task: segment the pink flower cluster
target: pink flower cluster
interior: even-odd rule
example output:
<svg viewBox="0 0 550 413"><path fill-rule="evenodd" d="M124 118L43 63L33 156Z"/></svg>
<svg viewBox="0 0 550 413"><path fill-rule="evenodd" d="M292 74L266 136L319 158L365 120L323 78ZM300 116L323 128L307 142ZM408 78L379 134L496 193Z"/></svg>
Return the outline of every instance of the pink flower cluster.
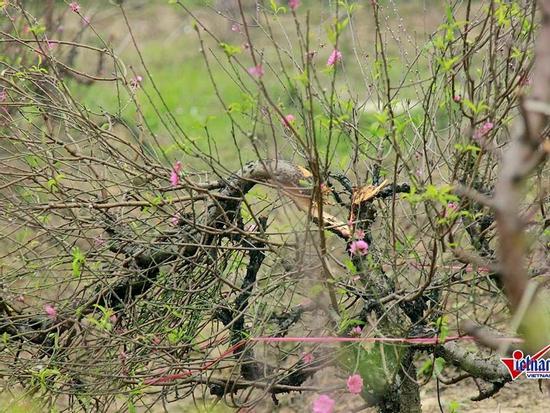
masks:
<svg viewBox="0 0 550 413"><path fill-rule="evenodd" d="M447 205L447 209L453 212L457 210L458 210L458 204L454 202L449 202Z"/></svg>
<svg viewBox="0 0 550 413"><path fill-rule="evenodd" d="M314 360L315 358L312 353L307 352L309 353L304 352L303 354L302 352L302 361L306 364L311 364Z"/></svg>
<svg viewBox="0 0 550 413"><path fill-rule="evenodd" d="M325 394L321 394L313 401L312 410L313 413L333 413L336 403L336 401L329 396ZM352 394L360 394L363 388L363 381L362 377L358 374L354 374L349 376L346 383L348 391Z"/></svg>
<svg viewBox="0 0 550 413"><path fill-rule="evenodd" d="M289 127L294 123L295 119L294 115L290 114L284 116L283 121L283 126L288 127Z"/></svg>
<svg viewBox="0 0 550 413"><path fill-rule="evenodd" d="M363 388L363 381L362 377L358 374L354 374L354 375L348 377L347 382L347 387L349 392L353 394L360 394Z"/></svg>
<svg viewBox="0 0 550 413"><path fill-rule="evenodd" d="M138 75L137 76L131 79L129 83L130 85L131 90L135 91L140 85L143 80L142 76Z"/></svg>
<svg viewBox="0 0 550 413"><path fill-rule="evenodd" d="M364 256L368 253L369 246L367 242L362 239L358 240L356 240L351 242L349 250L351 255L355 255Z"/></svg>
<svg viewBox="0 0 550 413"><path fill-rule="evenodd" d="M289 0L288 3L289 7L291 10L295 10L299 7L300 3L300 0Z"/></svg>
<svg viewBox="0 0 550 413"><path fill-rule="evenodd" d="M264 74L265 73L263 68L262 65L257 65L252 67L251 66L248 70L248 73L253 76L257 78L261 78Z"/></svg>
<svg viewBox="0 0 550 413"><path fill-rule="evenodd" d="M172 187L175 187L179 185L180 181L180 173L182 166L181 162L177 161L174 165L170 176L170 182Z"/></svg>
<svg viewBox="0 0 550 413"><path fill-rule="evenodd" d="M80 5L76 2L72 2L69 4L69 8L70 8L72 12L77 13L80 11Z"/></svg>
<svg viewBox="0 0 550 413"><path fill-rule="evenodd" d="M337 49L335 48L330 55L327 61L327 66L333 66L335 65L342 60L343 57L341 52Z"/></svg>
<svg viewBox="0 0 550 413"><path fill-rule="evenodd" d="M489 121L484 122L474 133L474 139L479 140L488 134L494 127L494 126L493 122Z"/></svg>
<svg viewBox="0 0 550 413"><path fill-rule="evenodd" d="M46 304L45 306L44 304L44 311L46 314L49 319L54 320L57 318L57 311L55 307L50 304Z"/></svg>
<svg viewBox="0 0 550 413"><path fill-rule="evenodd" d="M334 399L324 394L320 394L313 402L313 406L312 413L333 413L334 409L336 403Z"/></svg>
<svg viewBox="0 0 550 413"><path fill-rule="evenodd" d="M180 217L181 217L179 213L175 213L170 219L170 221L171 225L176 226L178 225L180 221Z"/></svg>

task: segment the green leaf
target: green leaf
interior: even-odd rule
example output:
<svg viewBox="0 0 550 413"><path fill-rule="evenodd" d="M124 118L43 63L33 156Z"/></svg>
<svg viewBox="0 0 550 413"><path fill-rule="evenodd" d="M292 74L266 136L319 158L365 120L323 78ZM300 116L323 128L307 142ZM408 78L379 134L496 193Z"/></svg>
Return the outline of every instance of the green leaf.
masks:
<svg viewBox="0 0 550 413"><path fill-rule="evenodd" d="M274 14L278 14L279 12L286 13L286 8L282 6L278 6L277 2L274 0L270 0L270 4L271 8L274 13Z"/></svg>
<svg viewBox="0 0 550 413"><path fill-rule="evenodd" d="M447 338L449 332L448 325L447 317L445 316L440 316L436 321L436 327L438 331L438 336L439 342L444 343L446 338Z"/></svg>
<svg viewBox="0 0 550 413"><path fill-rule="evenodd" d="M451 401L449 404L449 413L458 413L459 411L460 403L456 401Z"/></svg>
<svg viewBox="0 0 550 413"><path fill-rule="evenodd" d="M229 57L231 57L237 54L241 53L241 49L239 46L228 44L229 43L220 42L219 45L223 50L225 54Z"/></svg>
<svg viewBox="0 0 550 413"><path fill-rule="evenodd" d="M444 368L446 363L445 361L446 360L441 357L437 357L434 362L433 375L436 376L440 375Z"/></svg>
<svg viewBox="0 0 550 413"><path fill-rule="evenodd" d="M72 258L73 256L72 265L72 272L75 277L76 277L80 276L82 267L85 262L85 258L86 258L82 251L78 247L74 247L72 251Z"/></svg>
<svg viewBox="0 0 550 413"><path fill-rule="evenodd" d="M466 152L471 152L474 154L482 150L481 149L478 146L469 144L464 145L460 144L455 144L454 147L457 151L465 153Z"/></svg>
<svg viewBox="0 0 550 413"><path fill-rule="evenodd" d="M433 362L432 358L429 358L423 363L418 372L420 374L424 376L429 376L432 371Z"/></svg>
<svg viewBox="0 0 550 413"><path fill-rule="evenodd" d="M351 273L351 274L355 275L357 273L357 269L352 261L348 258L343 261L344 264L348 269Z"/></svg>

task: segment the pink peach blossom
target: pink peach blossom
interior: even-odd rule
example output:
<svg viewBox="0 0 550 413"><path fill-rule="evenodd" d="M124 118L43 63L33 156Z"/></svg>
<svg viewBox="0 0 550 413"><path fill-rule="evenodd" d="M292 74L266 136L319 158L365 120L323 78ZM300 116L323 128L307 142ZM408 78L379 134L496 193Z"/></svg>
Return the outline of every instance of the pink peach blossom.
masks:
<svg viewBox="0 0 550 413"><path fill-rule="evenodd" d="M363 240L356 240L351 242L349 251L351 255L358 255L363 256L367 254L368 252L369 246L367 242Z"/></svg>
<svg viewBox="0 0 550 413"><path fill-rule="evenodd" d="M303 354L302 352L302 359L305 364L311 364L314 360L315 358L312 353L308 352L304 352Z"/></svg>
<svg viewBox="0 0 550 413"><path fill-rule="evenodd" d="M352 328L349 334L351 335L349 336L360 336L362 333L362 328L360 326L356 326Z"/></svg>
<svg viewBox="0 0 550 413"><path fill-rule="evenodd" d="M452 210L450 211L455 211L459 208L458 207L457 203L453 202L449 202L447 205L447 209Z"/></svg>
<svg viewBox="0 0 550 413"><path fill-rule="evenodd" d="M488 120L479 127L474 133L474 139L478 140L482 138L490 132L494 127L494 123Z"/></svg>
<svg viewBox="0 0 550 413"><path fill-rule="evenodd" d="M177 213L170 218L170 222L173 226L177 226L179 223L180 219L180 215L181 214Z"/></svg>
<svg viewBox="0 0 550 413"><path fill-rule="evenodd" d="M333 413L336 401L331 398L327 395L321 393L313 402L313 406L312 413Z"/></svg>
<svg viewBox="0 0 550 413"><path fill-rule="evenodd" d="M262 65L258 65L256 66L251 67L248 69L248 73L253 76L259 78L261 78L264 74L265 73L263 68Z"/></svg>
<svg viewBox="0 0 550 413"><path fill-rule="evenodd" d="M300 0L289 0L288 3L290 9L292 10L296 10L300 5Z"/></svg>
<svg viewBox="0 0 550 413"><path fill-rule="evenodd" d="M180 178L179 174L181 170L182 165L180 161L177 161L174 165L170 177L170 182L172 187L174 187L178 186L180 182Z"/></svg>
<svg viewBox="0 0 550 413"><path fill-rule="evenodd" d="M357 394L361 393L363 386L363 381L362 377L358 374L354 374L354 375L348 377L347 382L347 387L349 392L353 394Z"/></svg>
<svg viewBox="0 0 550 413"><path fill-rule="evenodd" d="M283 125L285 126L289 126L294 123L295 119L294 115L290 114L287 114L283 119Z"/></svg>
<svg viewBox="0 0 550 413"><path fill-rule="evenodd" d="M137 76L131 79L130 82L130 87L132 90L136 90L140 85L143 80L142 76L138 75Z"/></svg>
<svg viewBox="0 0 550 413"><path fill-rule="evenodd" d="M49 304L45 304L47 305L44 305L44 310L48 318L55 320L57 317L57 311L55 307Z"/></svg>
<svg viewBox="0 0 550 413"><path fill-rule="evenodd" d="M72 12L77 13L80 11L80 5L76 2L71 2L69 5L70 8Z"/></svg>
<svg viewBox="0 0 550 413"><path fill-rule="evenodd" d="M341 52L337 49L334 49L330 55L327 61L327 66L333 66L342 60L343 57Z"/></svg>

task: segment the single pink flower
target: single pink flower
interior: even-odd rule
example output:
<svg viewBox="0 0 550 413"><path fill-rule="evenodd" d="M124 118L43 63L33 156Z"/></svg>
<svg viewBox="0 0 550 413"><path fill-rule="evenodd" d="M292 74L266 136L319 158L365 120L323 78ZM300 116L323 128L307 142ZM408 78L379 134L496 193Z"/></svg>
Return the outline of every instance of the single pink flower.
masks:
<svg viewBox="0 0 550 413"><path fill-rule="evenodd" d="M173 226L177 226L179 223L180 219L180 215L181 214L177 213L170 218L170 222Z"/></svg>
<svg viewBox="0 0 550 413"><path fill-rule="evenodd" d="M311 364L314 360L315 358L312 353L308 352L304 352L303 354L302 352L302 359L305 364Z"/></svg>
<svg viewBox="0 0 550 413"><path fill-rule="evenodd" d="M330 55L327 61L327 66L333 66L342 60L342 54L338 49L334 49Z"/></svg>
<svg viewBox="0 0 550 413"><path fill-rule="evenodd" d="M48 318L55 320L57 317L57 311L54 306L50 305L51 304L48 304L44 305L44 310Z"/></svg>
<svg viewBox="0 0 550 413"><path fill-rule="evenodd" d="M116 315L117 314L112 314L109 318L110 323L114 325L114 323L115 325L118 319Z"/></svg>
<svg viewBox="0 0 550 413"><path fill-rule="evenodd" d="M457 103L461 102L461 95L457 95L453 96L453 101Z"/></svg>
<svg viewBox="0 0 550 413"><path fill-rule="evenodd" d="M71 2L69 5L70 8L72 12L77 13L80 11L80 5L76 2Z"/></svg>
<svg viewBox="0 0 550 413"><path fill-rule="evenodd" d="M447 205L446 209L443 211L443 215L444 217L457 211L458 209L458 204L454 202L449 202Z"/></svg>
<svg viewBox="0 0 550 413"><path fill-rule="evenodd" d="M130 80L130 87L132 90L136 90L140 85L143 79L141 75L140 77L139 75Z"/></svg>
<svg viewBox="0 0 550 413"><path fill-rule="evenodd" d="M312 413L333 413L336 401L331 398L327 395L321 393L313 402L313 406Z"/></svg>
<svg viewBox="0 0 550 413"><path fill-rule="evenodd" d="M239 33L241 32L240 25L236 23L233 23L231 27L231 30L234 32Z"/></svg>
<svg viewBox="0 0 550 413"><path fill-rule="evenodd" d="M365 235L365 234L364 230L360 229L357 229L355 232L355 238L359 240L360 240L364 239Z"/></svg>
<svg viewBox="0 0 550 413"><path fill-rule="evenodd" d="M363 256L367 254L368 252L369 246L367 242L363 240L356 240L352 242L349 250L351 255L358 255Z"/></svg>
<svg viewBox="0 0 550 413"><path fill-rule="evenodd" d="M347 387L349 392L353 394L357 394L361 393L363 386L363 381L362 377L358 374L354 374L354 375L348 377L347 382Z"/></svg>
<svg viewBox="0 0 550 413"><path fill-rule="evenodd" d="M265 73L263 68L260 64L256 66L251 67L248 69L248 73L253 76L259 78L261 78L264 74Z"/></svg>
<svg viewBox="0 0 550 413"><path fill-rule="evenodd" d="M99 247L105 245L105 239L102 238L102 236L98 236L94 238L94 244Z"/></svg>
<svg viewBox="0 0 550 413"><path fill-rule="evenodd" d="M489 133L494 127L494 123L490 121L487 121L481 125L474 133L474 139L478 140L480 139Z"/></svg>
<svg viewBox="0 0 550 413"><path fill-rule="evenodd" d="M298 0L289 0L288 3L289 6L291 10L296 10L300 5L300 1Z"/></svg>
<svg viewBox="0 0 550 413"><path fill-rule="evenodd" d="M352 328L349 334L351 335L349 336L361 336L362 332L362 328L360 326L356 326Z"/></svg>
<svg viewBox="0 0 550 413"><path fill-rule="evenodd" d="M170 177L170 182L172 187L175 187L179 185L180 181L180 177L179 175L182 165L180 161L177 161L174 165Z"/></svg>
<svg viewBox="0 0 550 413"><path fill-rule="evenodd" d="M14 299L17 301L23 303L25 302L25 297L22 295L20 295Z"/></svg>
<svg viewBox="0 0 550 413"><path fill-rule="evenodd" d="M50 51L54 49L57 45L56 44L51 42L48 40L46 40L47 47Z"/></svg>
<svg viewBox="0 0 550 413"><path fill-rule="evenodd" d="M283 119L283 125L288 127L289 126L294 123L295 119L294 115L290 114L287 114Z"/></svg>

